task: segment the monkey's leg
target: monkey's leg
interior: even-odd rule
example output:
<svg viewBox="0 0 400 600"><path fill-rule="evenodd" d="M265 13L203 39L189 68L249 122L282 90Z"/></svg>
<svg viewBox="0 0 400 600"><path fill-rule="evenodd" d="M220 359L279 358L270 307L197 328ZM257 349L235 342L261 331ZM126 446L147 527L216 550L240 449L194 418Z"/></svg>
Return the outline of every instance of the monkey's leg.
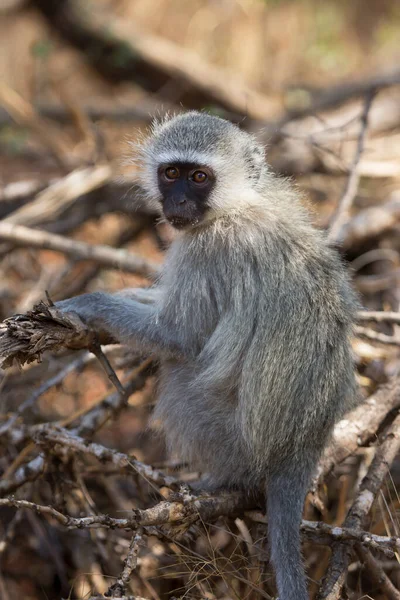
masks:
<svg viewBox="0 0 400 600"><path fill-rule="evenodd" d="M267 487L267 500L268 534L272 562L274 566L279 596L279 600L309 600L301 554L300 527L305 496L313 470L306 466L297 464L295 468L289 469L285 472L284 468L269 477Z"/></svg>
<svg viewBox="0 0 400 600"><path fill-rule="evenodd" d="M178 337L177 331L163 325L158 318L156 305L142 303L122 294L110 294L99 292L89 294L85 294L55 303L58 308L66 312L74 312L95 331L104 331L119 341L128 345L140 346L147 351L160 353L168 357L181 357L185 355L185 351Z"/></svg>

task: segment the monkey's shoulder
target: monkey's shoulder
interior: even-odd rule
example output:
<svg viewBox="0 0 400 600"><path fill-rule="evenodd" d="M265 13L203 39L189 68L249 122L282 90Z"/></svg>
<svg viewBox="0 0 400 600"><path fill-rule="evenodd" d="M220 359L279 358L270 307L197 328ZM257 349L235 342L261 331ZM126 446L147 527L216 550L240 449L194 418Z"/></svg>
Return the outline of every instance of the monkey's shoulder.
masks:
<svg viewBox="0 0 400 600"><path fill-rule="evenodd" d="M245 303L255 297L269 301L282 301L283 297L290 300L334 307L339 311L351 311L356 302L350 284L348 275L336 250L329 247L322 233L309 226L304 226L301 232L292 227L269 228L262 225L249 227L247 223L229 223L207 228L195 235L183 236L174 242L168 254L163 277L170 294L176 299L181 298L187 309L188 304L200 310L210 310L210 297L222 311L230 303Z"/></svg>

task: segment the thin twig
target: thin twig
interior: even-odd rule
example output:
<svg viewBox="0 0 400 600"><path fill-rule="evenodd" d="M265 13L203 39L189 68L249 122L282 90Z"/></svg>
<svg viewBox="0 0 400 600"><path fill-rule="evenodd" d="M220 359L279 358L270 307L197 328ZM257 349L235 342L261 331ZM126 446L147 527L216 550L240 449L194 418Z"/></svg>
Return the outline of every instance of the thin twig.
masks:
<svg viewBox="0 0 400 600"><path fill-rule="evenodd" d="M115 599L125 596L127 584L128 584L133 570L136 568L137 564L140 542L142 541L143 534L141 529L139 528L137 532L132 536L128 552L124 564L123 570L120 576L115 583L110 586L105 596Z"/></svg>
<svg viewBox="0 0 400 600"><path fill-rule="evenodd" d="M373 341L383 344L399 346L400 344L400 338L398 337L388 335L372 330L372 329L360 326L355 326L354 331L357 336Z"/></svg>
<svg viewBox="0 0 400 600"><path fill-rule="evenodd" d="M89 349L97 358L112 384L120 394L122 399L126 401L126 392L110 362L106 356L103 352L99 343L96 340Z"/></svg>
<svg viewBox="0 0 400 600"><path fill-rule="evenodd" d="M370 109L377 90L370 90L366 96L363 111L361 117L361 123L356 152L345 188L336 212L331 223L328 237L329 241L340 242L343 236L342 227L348 221L350 209L352 205L358 189L360 177L358 169L359 163L364 150L364 146L368 124L368 118Z"/></svg>
<svg viewBox="0 0 400 600"><path fill-rule="evenodd" d="M4 435L13 427L24 412L34 406L40 397L52 387L60 384L68 374L73 371L81 369L85 364L93 358L88 351L86 353L69 363L52 377L47 380L36 389L18 408L4 423L0 424L0 437Z"/></svg>

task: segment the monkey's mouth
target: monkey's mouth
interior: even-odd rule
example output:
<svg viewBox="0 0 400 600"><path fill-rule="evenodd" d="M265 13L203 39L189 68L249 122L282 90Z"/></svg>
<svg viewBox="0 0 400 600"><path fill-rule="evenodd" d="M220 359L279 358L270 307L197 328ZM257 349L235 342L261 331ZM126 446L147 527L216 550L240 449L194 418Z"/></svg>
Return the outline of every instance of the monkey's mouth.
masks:
<svg viewBox="0 0 400 600"><path fill-rule="evenodd" d="M175 201L166 200L164 200L162 209L165 219L177 230L187 229L193 227L199 223L202 219L205 211L201 211L195 203L191 201L186 201L180 205Z"/></svg>
<svg viewBox="0 0 400 600"><path fill-rule="evenodd" d="M168 222L175 228L179 230L189 227L193 226L198 223L199 219L197 218L191 218L175 216L170 216L172 217L167 217Z"/></svg>

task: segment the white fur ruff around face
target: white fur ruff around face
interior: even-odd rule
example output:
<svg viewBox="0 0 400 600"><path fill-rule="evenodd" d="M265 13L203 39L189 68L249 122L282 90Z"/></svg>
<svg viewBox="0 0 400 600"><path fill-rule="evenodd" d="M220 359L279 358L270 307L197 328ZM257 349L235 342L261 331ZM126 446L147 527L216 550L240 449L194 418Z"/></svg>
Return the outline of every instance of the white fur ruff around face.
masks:
<svg viewBox="0 0 400 600"><path fill-rule="evenodd" d="M250 135L242 131L230 122L204 113L191 112L157 121L152 125L152 134L138 146L138 162L140 177L140 182L147 194L148 200L153 206L159 205L161 198L158 182L158 169L161 164L191 163L211 169L215 173L216 184L208 200L210 210L207 219L244 207L262 202L259 191L262 174L267 170L263 147Z"/></svg>

